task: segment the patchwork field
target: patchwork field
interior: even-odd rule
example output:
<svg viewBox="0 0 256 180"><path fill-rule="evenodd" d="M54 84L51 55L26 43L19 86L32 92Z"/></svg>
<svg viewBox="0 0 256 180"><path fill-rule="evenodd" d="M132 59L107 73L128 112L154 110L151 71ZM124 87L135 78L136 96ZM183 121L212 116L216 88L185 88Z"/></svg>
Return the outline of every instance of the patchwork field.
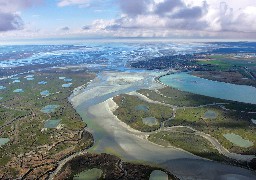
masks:
<svg viewBox="0 0 256 180"><path fill-rule="evenodd" d="M0 179L17 178L23 178L32 179L36 177L44 178L48 173L56 167L58 161L64 157L75 152L85 149L92 145L93 139L89 133L84 131L85 124L69 102L68 99L74 88L85 84L95 77L95 75L87 73L85 69L76 70L70 69L51 69L18 75L14 77L10 77L1 81L2 87L0 91L1 95L0 106L1 115L0 120L0 137L2 141L7 139L10 141L0 144L0 163L2 167L0 171ZM62 87L66 79L72 82L71 87ZM47 94L40 92L48 91ZM65 79L58 78L65 76Z"/></svg>

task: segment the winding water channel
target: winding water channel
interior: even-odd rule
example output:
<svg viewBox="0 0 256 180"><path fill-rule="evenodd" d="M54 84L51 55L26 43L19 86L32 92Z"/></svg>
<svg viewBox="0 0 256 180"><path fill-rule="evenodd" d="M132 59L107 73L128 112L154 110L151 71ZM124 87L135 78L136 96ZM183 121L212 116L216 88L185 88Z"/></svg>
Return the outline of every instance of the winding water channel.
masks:
<svg viewBox="0 0 256 180"><path fill-rule="evenodd" d="M161 73L151 72L132 73L118 72L103 72L84 89L76 92L71 96L70 100L83 119L88 125L88 130L92 133L95 140L95 144L90 150L91 152L98 153L110 153L118 156L127 161L138 161L162 166L177 176L182 179L228 179L232 178L243 179L256 179L256 175L255 173L245 169L215 162L198 157L181 149L173 148L167 148L156 145L150 142L146 139L147 133L140 132L130 128L124 123L117 119L117 117L113 115L112 110L116 108L116 105L111 98L117 95L134 91L140 89L153 89L162 88L162 86L154 81L154 77L161 75Z"/></svg>

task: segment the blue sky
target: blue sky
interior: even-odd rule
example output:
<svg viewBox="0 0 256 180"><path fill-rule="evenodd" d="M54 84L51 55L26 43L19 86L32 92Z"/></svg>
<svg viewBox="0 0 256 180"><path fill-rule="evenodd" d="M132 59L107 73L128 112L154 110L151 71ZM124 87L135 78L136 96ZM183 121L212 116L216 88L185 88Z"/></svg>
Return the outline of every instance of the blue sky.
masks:
<svg viewBox="0 0 256 180"><path fill-rule="evenodd" d="M0 0L0 39L39 38L72 37L137 37L186 38L200 38L251 39L256 39L256 0L243 0L242 2L237 0L138 0Z"/></svg>

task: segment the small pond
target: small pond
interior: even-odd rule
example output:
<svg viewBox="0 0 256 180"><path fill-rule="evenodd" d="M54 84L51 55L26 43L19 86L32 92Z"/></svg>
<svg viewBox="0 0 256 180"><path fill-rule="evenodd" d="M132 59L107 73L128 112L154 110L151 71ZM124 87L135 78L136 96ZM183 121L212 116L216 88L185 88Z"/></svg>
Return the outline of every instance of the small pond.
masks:
<svg viewBox="0 0 256 180"><path fill-rule="evenodd" d="M19 93L21 93L25 91L22 89L16 89L12 92Z"/></svg>
<svg viewBox="0 0 256 180"><path fill-rule="evenodd" d="M229 141L235 145L240 147L247 148L253 146L253 142L250 141L242 138L241 136L233 133L229 133L222 135Z"/></svg>
<svg viewBox="0 0 256 180"><path fill-rule="evenodd" d="M25 78L29 81L35 80L34 79L34 78Z"/></svg>
<svg viewBox="0 0 256 180"><path fill-rule="evenodd" d="M39 93L43 96L48 96L50 94L48 90L46 90Z"/></svg>
<svg viewBox="0 0 256 180"><path fill-rule="evenodd" d="M148 118L143 118L142 120L145 125L151 126L158 125L159 124L158 120L154 117L146 117Z"/></svg>
<svg viewBox="0 0 256 180"><path fill-rule="evenodd" d="M0 97L0 100L4 99L2 98L4 97Z"/></svg>
<svg viewBox="0 0 256 180"><path fill-rule="evenodd" d="M140 111L148 112L149 110L148 106L144 105L139 105L135 107L135 110Z"/></svg>
<svg viewBox="0 0 256 180"><path fill-rule="evenodd" d="M168 176L165 172L158 170L154 170L150 175L150 176L149 180L168 180Z"/></svg>
<svg viewBox="0 0 256 180"><path fill-rule="evenodd" d="M47 120L44 124L44 128L55 128L60 124L61 120Z"/></svg>
<svg viewBox="0 0 256 180"><path fill-rule="evenodd" d="M35 76L33 75L28 75L24 78L33 78Z"/></svg>
<svg viewBox="0 0 256 180"><path fill-rule="evenodd" d="M20 78L18 77L13 77L10 79L17 80Z"/></svg>
<svg viewBox="0 0 256 180"><path fill-rule="evenodd" d="M216 119L217 117L217 113L215 111L209 110L206 112L205 111L204 118L209 119Z"/></svg>
<svg viewBox="0 0 256 180"><path fill-rule="evenodd" d="M22 81L18 80L15 80L11 83L20 83Z"/></svg>
<svg viewBox="0 0 256 180"><path fill-rule="evenodd" d="M69 83L67 84L63 84L62 87L67 88L71 86L72 84L73 83Z"/></svg>
<svg viewBox="0 0 256 180"><path fill-rule="evenodd" d="M251 122L254 124L256 124L256 120L255 119L251 119Z"/></svg>
<svg viewBox="0 0 256 180"><path fill-rule="evenodd" d="M44 107L40 110L44 113L51 113L55 112L55 110L60 106L58 105L48 105Z"/></svg>
<svg viewBox="0 0 256 180"><path fill-rule="evenodd" d="M37 83L40 85L44 85L48 83L45 81L41 81Z"/></svg>
<svg viewBox="0 0 256 180"><path fill-rule="evenodd" d="M0 86L0 90L2 90L6 88L5 86Z"/></svg>
<svg viewBox="0 0 256 180"><path fill-rule="evenodd" d="M67 77L59 77L59 79L63 80L64 79Z"/></svg>
<svg viewBox="0 0 256 180"><path fill-rule="evenodd" d="M11 140L8 138L0 138L0 147L5 144L9 142Z"/></svg>
<svg viewBox="0 0 256 180"><path fill-rule="evenodd" d="M104 172L100 169L94 168L93 169L87 170L82 172L78 174L73 177L73 180L97 180L101 178L103 173Z"/></svg>
<svg viewBox="0 0 256 180"><path fill-rule="evenodd" d="M73 80L71 79L64 79L65 82L71 82Z"/></svg>

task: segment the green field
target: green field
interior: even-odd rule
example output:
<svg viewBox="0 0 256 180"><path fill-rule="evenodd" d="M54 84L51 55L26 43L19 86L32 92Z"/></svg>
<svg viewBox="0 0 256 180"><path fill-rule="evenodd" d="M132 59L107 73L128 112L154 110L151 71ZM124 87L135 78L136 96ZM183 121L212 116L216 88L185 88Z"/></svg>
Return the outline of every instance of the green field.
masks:
<svg viewBox="0 0 256 180"><path fill-rule="evenodd" d="M183 149L196 155L202 157L209 159L220 161L229 161L227 160L229 159L222 155L213 147L211 143L202 137L195 135L191 131L190 133L185 130L179 130L176 132L170 132L164 131L160 132L150 135L148 139L153 142L160 145L165 146L174 146Z"/></svg>
<svg viewBox="0 0 256 180"><path fill-rule="evenodd" d="M138 98L133 96L127 95L121 95L116 97L115 96L114 100L118 105L119 106L117 110L114 113L118 118L126 123L133 128L141 131L148 132L153 131L159 129L161 124L160 123L167 120L172 117L172 112L173 112L171 108L155 104L151 104L141 100ZM153 117L157 119L159 123L156 125L150 126L143 123L143 118L147 118L149 117ZM148 111L140 110L139 111L137 107L143 105L147 107L148 107Z"/></svg>

